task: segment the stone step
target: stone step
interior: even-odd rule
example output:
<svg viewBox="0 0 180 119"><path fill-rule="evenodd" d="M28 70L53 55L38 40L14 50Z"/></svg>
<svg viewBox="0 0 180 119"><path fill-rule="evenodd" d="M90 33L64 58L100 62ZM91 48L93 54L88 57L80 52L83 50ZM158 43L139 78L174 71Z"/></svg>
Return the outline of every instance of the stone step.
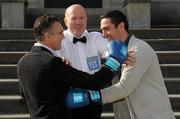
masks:
<svg viewBox="0 0 180 119"><path fill-rule="evenodd" d="M25 102L21 97L17 95L18 96L0 96L0 115L3 114L28 114L28 111L27 106ZM176 112L180 112L180 95L169 95L170 100L172 107L173 111ZM112 113L113 111L111 106L109 109L110 110L104 111L103 112L107 114L108 113ZM104 106L104 108L108 108L106 107L105 106L107 106L108 105L104 105Z"/></svg>
<svg viewBox="0 0 180 119"><path fill-rule="evenodd" d="M0 114L0 119L30 119L30 115L28 114Z"/></svg>
<svg viewBox="0 0 180 119"><path fill-rule="evenodd" d="M4 65L0 64L0 78L17 78L17 64L2 64Z"/></svg>
<svg viewBox="0 0 180 119"><path fill-rule="evenodd" d="M101 115L101 119L114 119L114 113L112 112L110 113L102 113ZM174 114L176 118L176 119L180 119L180 112L174 112Z"/></svg>
<svg viewBox="0 0 180 119"><path fill-rule="evenodd" d="M101 115L101 119L114 119L114 113L112 112L108 112L110 113L102 113ZM174 114L176 118L176 119L180 119L180 112L174 112Z"/></svg>
<svg viewBox="0 0 180 119"><path fill-rule="evenodd" d="M8 95L1 95L0 98L0 108L1 106L0 110L0 114L14 114L19 113L17 114L21 113L20 114L24 113L28 113L28 111L25 101L20 97L22 96L14 95L16 96Z"/></svg>
<svg viewBox="0 0 180 119"><path fill-rule="evenodd" d="M34 43L35 41L32 39L19 39L5 40L1 39L0 42L0 51L29 51ZM176 50L180 51L180 38L178 39L142 39L144 40L149 44L152 46L155 51L178 51Z"/></svg>
<svg viewBox="0 0 180 119"><path fill-rule="evenodd" d="M19 80L17 79L0 79L0 95L11 95L11 96L15 95L19 95Z"/></svg>
<svg viewBox="0 0 180 119"><path fill-rule="evenodd" d="M32 29L0 29L0 40L15 40L13 39L17 40L16 39L20 40L29 39L34 39L33 33Z"/></svg>
<svg viewBox="0 0 180 119"><path fill-rule="evenodd" d="M10 52L6 52L2 51L4 52L0 52L0 58L1 56L0 60L0 64L17 64L21 57L26 53L28 52L16 52L18 51L14 52L12 52L8 51Z"/></svg>
<svg viewBox="0 0 180 119"><path fill-rule="evenodd" d="M13 51L29 51L33 45L35 41L31 39L32 40L26 39L22 39L24 40L0 40L0 51L7 51L5 52L10 51L10 52Z"/></svg>
<svg viewBox="0 0 180 119"><path fill-rule="evenodd" d="M172 78L173 77L175 78L180 77L180 64L160 64L161 69L162 73L165 78L170 77ZM1 64L0 67L0 79L7 78L17 78L17 64Z"/></svg>
<svg viewBox="0 0 180 119"><path fill-rule="evenodd" d="M101 115L101 119L114 119L114 113L112 112L108 112L110 113L102 113ZM176 119L180 119L180 112L174 112L174 114L176 118Z"/></svg>
<svg viewBox="0 0 180 119"><path fill-rule="evenodd" d="M179 39L180 37L180 28L152 28L150 29L130 29L130 33L133 34L138 37L142 39ZM0 40L9 40L16 39L20 40L27 39L34 39L34 38L33 34L32 29L0 29ZM90 31L100 31L98 26L97 28L91 29L87 29Z"/></svg>
<svg viewBox="0 0 180 119"><path fill-rule="evenodd" d="M177 0L151 0L151 26L154 27L165 27L163 28L172 27L178 27L180 26L179 22L180 16L178 13L179 9L179 4L180 2ZM26 26L24 27L32 27L35 20L38 16L45 14L54 14L58 16L62 21L64 17L64 13L65 9L60 8L62 9L55 8L51 9L45 8L27 8L26 11ZM109 8L97 9L99 8L91 9L86 9L88 16L88 26L92 28L93 27L99 27L100 17L103 13L108 11L112 9L121 9L122 5L119 5L125 0L121 1L116 0L112 0L108 2L110 2L110 6L113 6L113 8Z"/></svg>
<svg viewBox="0 0 180 119"><path fill-rule="evenodd" d="M41 8L27 8L26 11L26 20L25 27L30 28L32 28L35 20L36 20L36 18L44 14L53 14L60 18L62 22L61 22L63 27L65 27L63 20L64 16L65 9L57 9L55 8L51 9L43 8L45 9ZM88 8L87 10L86 10L88 14L88 26L90 26L92 28L97 28L99 26L100 14L101 12L102 14L104 10L96 8L97 9L92 9L95 11L90 10L91 11L90 13Z"/></svg>
<svg viewBox="0 0 180 119"><path fill-rule="evenodd" d="M0 51L0 64L17 64L20 58L26 53L28 52L26 51ZM178 64L180 60L180 51L156 51L157 55L159 59L159 63L162 64L167 64L169 63L174 64Z"/></svg>
<svg viewBox="0 0 180 119"><path fill-rule="evenodd" d="M180 110L180 95L179 94L177 95L169 95L170 102L173 110L175 112L179 112Z"/></svg>
<svg viewBox="0 0 180 119"><path fill-rule="evenodd" d="M30 115L28 114L3 114L1 115L0 113L0 119L30 119ZM101 119L114 119L114 113L113 112L111 113L102 113L101 115ZM176 119L180 119L180 113L179 115L180 112L174 112Z"/></svg>
<svg viewBox="0 0 180 119"><path fill-rule="evenodd" d="M178 64L180 60L180 51L156 51L159 61L160 64Z"/></svg>
<svg viewBox="0 0 180 119"><path fill-rule="evenodd" d="M107 113L102 113L101 115L101 119L114 119L114 113L113 112L109 112Z"/></svg>
<svg viewBox="0 0 180 119"><path fill-rule="evenodd" d="M170 94L180 94L180 78L164 78L165 84L169 95Z"/></svg>
<svg viewBox="0 0 180 119"><path fill-rule="evenodd" d="M156 51L179 51L180 49L180 39L164 39L158 38L160 39L156 38L158 39L144 39L144 41L145 41L150 45L151 45L152 48Z"/></svg>
<svg viewBox="0 0 180 119"><path fill-rule="evenodd" d="M180 64L160 64L161 71L163 75L163 77L167 78L171 78L169 77L173 78L174 77L175 78L180 77Z"/></svg>
<svg viewBox="0 0 180 119"><path fill-rule="evenodd" d="M30 119L30 115L28 114L0 114L0 119ZM110 113L102 113L101 115L101 119L114 119L114 113L112 112ZM174 112L176 119L180 119L180 112Z"/></svg>
<svg viewBox="0 0 180 119"><path fill-rule="evenodd" d="M0 79L0 95L19 95L19 80L17 79ZM171 94L180 94L180 78L166 78L164 79L165 83L165 84L167 88L168 93ZM106 111L106 108L105 109Z"/></svg>
<svg viewBox="0 0 180 119"><path fill-rule="evenodd" d="M174 112L174 114L176 118L176 119L180 119L180 112Z"/></svg>

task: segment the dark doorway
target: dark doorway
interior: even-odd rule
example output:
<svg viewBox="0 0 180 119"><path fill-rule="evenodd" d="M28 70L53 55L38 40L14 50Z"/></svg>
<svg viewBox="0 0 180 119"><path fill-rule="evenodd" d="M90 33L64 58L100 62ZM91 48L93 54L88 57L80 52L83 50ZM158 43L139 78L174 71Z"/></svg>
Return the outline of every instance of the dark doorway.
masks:
<svg viewBox="0 0 180 119"><path fill-rule="evenodd" d="M45 0L45 8L66 8L71 5L74 4L80 4L86 8L102 8L102 0Z"/></svg>
<svg viewBox="0 0 180 119"><path fill-rule="evenodd" d="M151 26L154 28L180 28L180 15L179 13L180 9L179 4L180 6L180 1L167 1L169 2L159 1L158 2L154 1L156 2L151 2Z"/></svg>

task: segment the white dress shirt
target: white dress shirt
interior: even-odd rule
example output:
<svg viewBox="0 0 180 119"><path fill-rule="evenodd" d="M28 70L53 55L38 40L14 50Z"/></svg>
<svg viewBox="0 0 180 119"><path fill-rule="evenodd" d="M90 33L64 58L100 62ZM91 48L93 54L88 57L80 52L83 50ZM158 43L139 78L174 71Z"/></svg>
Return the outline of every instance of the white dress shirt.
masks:
<svg viewBox="0 0 180 119"><path fill-rule="evenodd" d="M58 57L59 56L58 53L47 46L39 42L35 43L34 42L34 46L38 46L43 47L50 51L54 56Z"/></svg>
<svg viewBox="0 0 180 119"><path fill-rule="evenodd" d="M78 42L74 44L73 41L73 39L74 35L68 30L64 31L64 33L65 37L62 42L62 46L61 50L57 51L58 54L66 59L70 61L71 65L75 68L86 72L92 74L97 71L101 68L101 60L100 58L103 54L106 49L108 41L104 39L101 33L97 32L89 32L85 30L81 37L86 36L87 41L86 43Z"/></svg>

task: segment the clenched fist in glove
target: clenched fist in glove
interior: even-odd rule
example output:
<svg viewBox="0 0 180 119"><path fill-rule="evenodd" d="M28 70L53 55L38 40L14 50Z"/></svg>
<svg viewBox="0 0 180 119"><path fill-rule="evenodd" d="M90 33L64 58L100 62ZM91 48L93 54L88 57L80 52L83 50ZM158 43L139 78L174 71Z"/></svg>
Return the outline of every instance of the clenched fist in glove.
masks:
<svg viewBox="0 0 180 119"><path fill-rule="evenodd" d="M108 44L108 48L109 56L106 61L105 64L107 66L113 70L114 72L118 72L119 71L121 66L125 61L128 55L128 52L126 44L124 42L117 40L111 40Z"/></svg>
<svg viewBox="0 0 180 119"><path fill-rule="evenodd" d="M68 109L72 109L82 107L93 104L100 104L101 102L101 98L100 91L95 91L82 89L76 88L70 88L70 89L67 96L66 97L65 102Z"/></svg>

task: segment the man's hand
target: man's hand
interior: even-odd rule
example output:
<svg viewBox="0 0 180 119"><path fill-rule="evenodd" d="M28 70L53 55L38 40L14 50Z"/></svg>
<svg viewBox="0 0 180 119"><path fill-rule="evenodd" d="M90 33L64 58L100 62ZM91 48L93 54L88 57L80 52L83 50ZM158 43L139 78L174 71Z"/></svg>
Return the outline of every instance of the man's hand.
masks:
<svg viewBox="0 0 180 119"><path fill-rule="evenodd" d="M66 59L63 57L61 57L62 60L66 65L70 65L71 67L70 61Z"/></svg>
<svg viewBox="0 0 180 119"><path fill-rule="evenodd" d="M125 62L122 66L124 67L125 66L133 66L136 62L135 53L134 49L130 49L128 52L128 56Z"/></svg>
<svg viewBox="0 0 180 119"><path fill-rule="evenodd" d="M65 103L68 109L71 109L83 107L89 105L101 104L101 96L100 91L95 91L82 89L76 88L70 88L70 90L69 90L65 100Z"/></svg>
<svg viewBox="0 0 180 119"><path fill-rule="evenodd" d="M116 73L118 73L120 71L121 65L125 62L128 55L128 52L126 44L124 42L116 40L111 40L108 44L107 48L108 48L109 57L106 59L105 66L109 67L111 69Z"/></svg>

